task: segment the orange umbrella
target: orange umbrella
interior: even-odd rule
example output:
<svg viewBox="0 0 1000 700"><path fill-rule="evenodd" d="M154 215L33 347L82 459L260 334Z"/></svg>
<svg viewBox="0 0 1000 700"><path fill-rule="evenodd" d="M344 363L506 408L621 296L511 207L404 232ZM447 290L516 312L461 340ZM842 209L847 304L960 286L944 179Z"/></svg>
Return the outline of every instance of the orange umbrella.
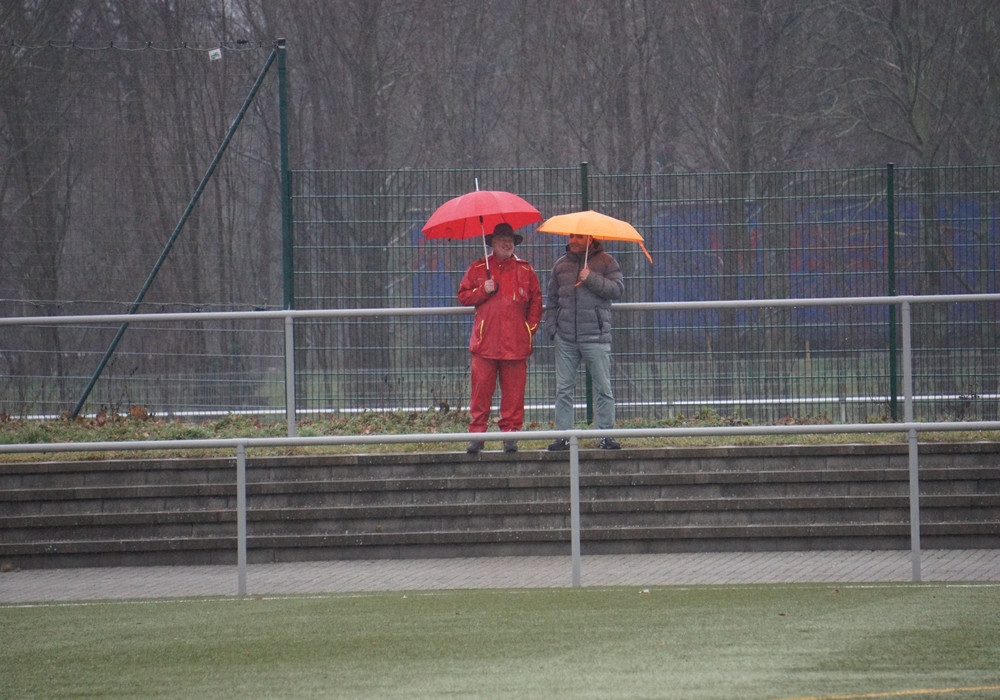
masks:
<svg viewBox="0 0 1000 700"><path fill-rule="evenodd" d="M552 217L543 222L536 230L559 235L582 235L601 240L611 240L630 241L637 242L651 264L652 259L643 242L643 238L633 226L627 222L590 210L586 210Z"/></svg>

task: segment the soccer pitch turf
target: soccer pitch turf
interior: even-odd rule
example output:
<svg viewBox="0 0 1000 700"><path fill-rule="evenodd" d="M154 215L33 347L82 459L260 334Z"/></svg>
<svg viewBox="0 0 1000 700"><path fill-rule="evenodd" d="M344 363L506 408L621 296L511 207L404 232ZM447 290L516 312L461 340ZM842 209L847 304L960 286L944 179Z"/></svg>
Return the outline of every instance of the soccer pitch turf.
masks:
<svg viewBox="0 0 1000 700"><path fill-rule="evenodd" d="M0 605L0 697L425 698L821 698L938 697L962 700L1000 697L1000 584L797 584L465 590Z"/></svg>

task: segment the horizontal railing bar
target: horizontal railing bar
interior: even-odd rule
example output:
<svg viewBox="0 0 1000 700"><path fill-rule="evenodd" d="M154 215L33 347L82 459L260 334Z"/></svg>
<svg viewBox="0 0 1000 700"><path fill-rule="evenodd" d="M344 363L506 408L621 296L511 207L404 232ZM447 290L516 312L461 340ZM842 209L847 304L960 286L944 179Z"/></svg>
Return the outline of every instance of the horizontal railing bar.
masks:
<svg viewBox="0 0 1000 700"><path fill-rule="evenodd" d="M0 325L46 325L96 323L131 323L163 321L241 320L299 318L340 318L412 316L455 315L473 314L473 307L451 306L447 307L410 307L343 309L281 310L216 312L190 312L11 317L0 318ZM658 302L626 302L614 304L614 308L629 311L682 310L716 308L760 308L828 306L873 306L896 305L904 303L966 303L990 301L1000 301L1000 293L988 294L914 295L857 297L837 297L786 299L770 299Z"/></svg>
<svg viewBox="0 0 1000 700"><path fill-rule="evenodd" d="M841 396L785 398L780 396L763 399L717 399L695 400L654 401L642 402L638 401L628 402L616 402L620 406L659 406L663 407L676 406L721 405L756 405L801 404L858 403L884 403L891 399L887 396ZM944 401L991 400L1000 399L1000 394L989 393L971 395L947 394L933 395L913 395L913 402Z"/></svg>
<svg viewBox="0 0 1000 700"><path fill-rule="evenodd" d="M458 315L474 313L473 307L416 307L394 308L293 310L236 311L230 312L181 312L60 316L14 317L0 318L0 325L40 325L98 323L130 323L168 321L247 320L303 318L406 316Z"/></svg>
<svg viewBox="0 0 1000 700"><path fill-rule="evenodd" d="M766 399L703 399L628 401L617 401L616 405L621 407L684 408L714 406L750 406L860 404L885 403L890 400L888 396L846 396L840 397L831 395L826 397L773 397ZM157 411L156 416L182 419L219 418L232 415L263 416L273 415L282 416L287 412L282 408L260 408L235 410L221 409L209 410ZM358 415L370 412L393 412L422 413L433 409L427 406L381 406L375 407L334 408L326 409L299 409L295 412L300 416ZM987 393L971 395L915 395L911 398L915 403L928 402L948 402L1000 400L1000 394ZM61 419L61 414L33 414L24 417L27 421L49 421ZM525 412L554 410L554 404L525 403ZM576 402L573 410L586 409L586 403ZM493 412L499 412L499 405L495 404L490 407Z"/></svg>
<svg viewBox="0 0 1000 700"><path fill-rule="evenodd" d="M964 422L910 422L867 424L840 424L680 427L662 428L584 429L472 433L426 433L293 437L231 438L60 443L36 443L0 444L0 453L79 452L133 451L195 449L235 449L241 446L248 448L389 444L477 441L579 439L609 437L624 438L651 438L769 435L887 433L966 431L1000 431L1000 421L968 421Z"/></svg>

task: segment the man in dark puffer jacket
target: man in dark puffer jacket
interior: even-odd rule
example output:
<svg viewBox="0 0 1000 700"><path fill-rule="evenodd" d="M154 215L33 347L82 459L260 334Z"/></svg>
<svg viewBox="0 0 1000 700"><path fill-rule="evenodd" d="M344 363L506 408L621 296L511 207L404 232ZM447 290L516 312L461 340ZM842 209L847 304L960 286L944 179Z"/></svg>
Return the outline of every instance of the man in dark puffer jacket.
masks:
<svg viewBox="0 0 1000 700"><path fill-rule="evenodd" d="M575 382L580 360L584 361L591 375L595 400L595 422L598 429L613 429L615 420L615 405L611 385L610 359L612 334L611 303L621 299L624 293L623 277L620 266L612 256L604 251L601 241L585 236L571 235L564 255L556 261L548 284L547 305L542 325L555 342L556 395L555 406L555 427L559 430L567 430L573 427ZM611 437L600 439L599 446L603 449L620 449L620 444ZM548 446L548 450L565 450L570 447L567 439L558 439Z"/></svg>

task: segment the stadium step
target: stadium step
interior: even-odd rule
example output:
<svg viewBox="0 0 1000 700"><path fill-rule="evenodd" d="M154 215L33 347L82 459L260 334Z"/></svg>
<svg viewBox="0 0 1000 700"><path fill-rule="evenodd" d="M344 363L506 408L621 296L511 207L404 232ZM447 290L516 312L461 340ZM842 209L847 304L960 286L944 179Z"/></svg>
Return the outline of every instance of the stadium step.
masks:
<svg viewBox="0 0 1000 700"><path fill-rule="evenodd" d="M581 546L584 554L659 552L841 549L905 549L910 546L908 463L906 445L831 445L813 446L630 449L580 452ZM569 464L565 454L523 449L514 455L500 452L256 457L247 458L248 559L251 563L327 559L563 554L570 550ZM236 563L236 487L235 458L202 458L3 463L0 478L0 566L8 568ZM920 448L921 534L923 548L1000 548L1000 444L978 443L928 443Z"/></svg>

